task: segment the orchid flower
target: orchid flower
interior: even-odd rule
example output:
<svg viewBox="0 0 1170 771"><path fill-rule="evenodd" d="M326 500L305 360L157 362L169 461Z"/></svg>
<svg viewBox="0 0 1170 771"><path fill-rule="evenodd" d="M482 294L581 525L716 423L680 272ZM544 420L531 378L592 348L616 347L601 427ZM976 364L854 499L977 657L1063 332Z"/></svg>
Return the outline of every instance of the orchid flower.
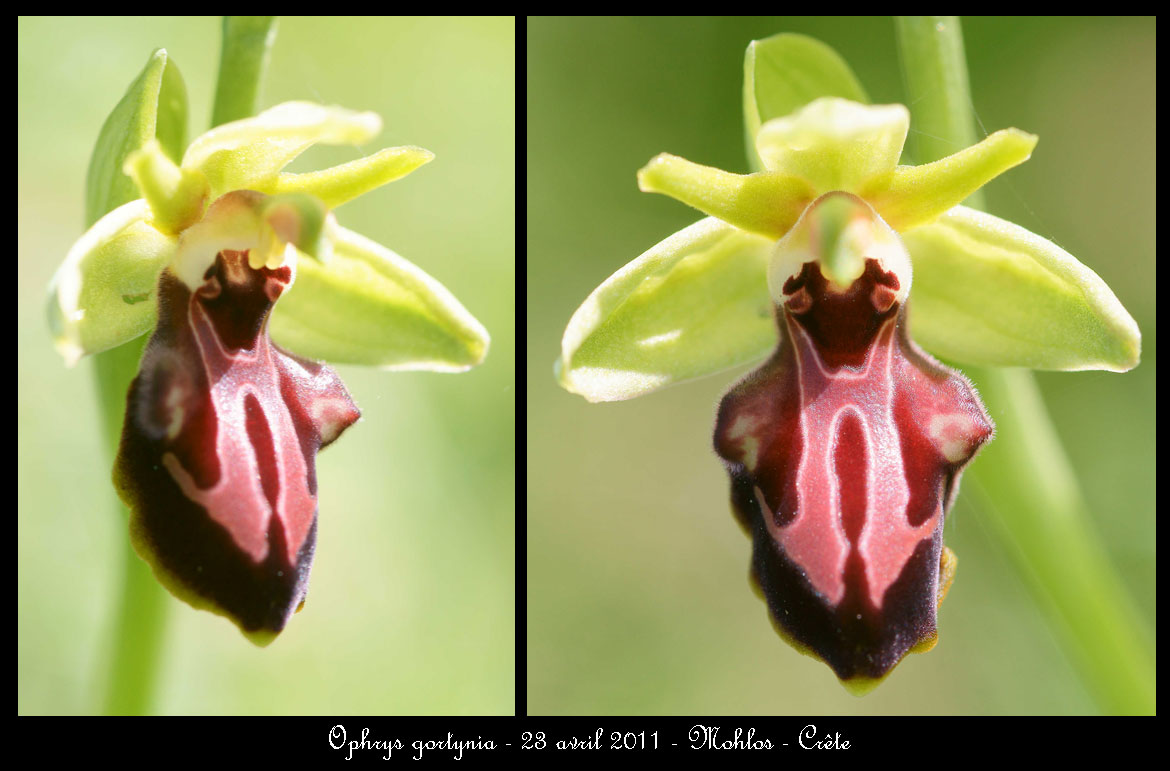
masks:
<svg viewBox="0 0 1170 771"><path fill-rule="evenodd" d="M769 357L723 396L713 442L730 475L733 512L753 540L752 577L782 638L829 665L844 684L861 693L882 680L908 652L929 650L937 641L937 608L954 576L956 558L943 544L943 525L964 467L994 434L991 420L968 380L929 354L959 363L1044 369L1125 371L1139 363L1141 338L1135 322L1101 279L1060 247L1022 227L960 205L973 191L1030 156L1038 138L1016 129L1003 130L943 160L919 166L899 164L911 117L903 105L868 106L859 84L831 49L800 35L779 35L748 47L744 110L756 173L734 174L663 153L637 173L641 190L669 195L710 215L667 238L613 274L588 297L568 322L555 372L563 388L594 402L621 400ZM788 65L795 59L817 60L815 80L836 96L807 99L806 73Z"/></svg>
<svg viewBox="0 0 1170 771"><path fill-rule="evenodd" d="M363 145L382 130L378 115L303 102L283 103L252 117L221 124L184 146L185 93L177 70L160 48L103 127L89 175L92 226L71 248L50 285L49 318L56 345L68 364L152 332L130 391L113 482L131 513L130 530L134 547L169 591L190 604L228 617L256 644L270 643L304 602L317 532L316 452L340 436L361 415L337 375L320 360L400 370L463 371L483 361L490 340L485 329L440 283L389 249L339 225L332 210L431 161L433 154L419 147L393 147L333 168L296 175L281 169L315 143ZM107 201L135 197L101 216Z"/></svg>

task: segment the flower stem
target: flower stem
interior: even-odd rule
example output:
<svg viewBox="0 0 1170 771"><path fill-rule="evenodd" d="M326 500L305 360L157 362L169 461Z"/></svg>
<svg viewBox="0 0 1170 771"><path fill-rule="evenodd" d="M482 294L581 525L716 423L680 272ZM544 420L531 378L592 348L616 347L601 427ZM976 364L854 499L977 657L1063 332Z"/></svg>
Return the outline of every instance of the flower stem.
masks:
<svg viewBox="0 0 1170 771"><path fill-rule="evenodd" d="M113 654L106 673L106 689L103 712L114 715L144 714L151 711L157 670L165 631L168 602L166 593L154 578L149 568L135 553L127 537L121 537L123 572L120 603L114 635ZM94 362L103 434L111 465L117 451L129 385L135 375L146 340L144 336L136 340L96 356ZM115 504L123 522L128 518L125 508L115 496Z"/></svg>
<svg viewBox="0 0 1170 771"><path fill-rule="evenodd" d="M1058 634L1061 644L1104 713L1155 714L1155 668L1149 632L1103 547L1033 376L1027 370L966 369L976 384L998 427L997 438L983 451L969 472L980 493L981 510L1006 544ZM916 161L928 163L976 142L961 30L957 17L898 17L897 28L902 67L916 131ZM982 210L983 200L972 196L965 204Z"/></svg>
<svg viewBox="0 0 1170 771"><path fill-rule="evenodd" d="M263 74L267 67L271 46L276 34L276 18L271 16L228 16L223 18L223 38L219 73L212 117L212 127L249 117L254 114L259 98L259 89Z"/></svg>

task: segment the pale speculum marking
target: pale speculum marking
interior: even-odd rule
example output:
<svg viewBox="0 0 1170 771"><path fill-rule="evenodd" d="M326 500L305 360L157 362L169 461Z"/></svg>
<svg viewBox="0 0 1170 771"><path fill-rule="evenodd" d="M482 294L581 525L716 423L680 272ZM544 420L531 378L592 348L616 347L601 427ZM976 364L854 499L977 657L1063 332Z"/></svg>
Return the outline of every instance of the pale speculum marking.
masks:
<svg viewBox="0 0 1170 771"><path fill-rule="evenodd" d="M865 513L857 547L864 563L871 604L880 609L885 591L894 582L919 542L933 534L941 509L918 527L910 527L906 510L910 497L901 455L900 438L893 414L892 354L896 319L890 318L883 324L859 372L845 367L832 371L825 366L808 334L789 317L785 320L798 352L800 413L799 422L803 449L797 471L797 510L791 523L780 527L773 516L764 515L770 533L796 563L803 567L812 586L836 606L846 593L844 570L850 547L844 524L847 512L842 511L836 460L842 423L849 414L856 417L864 437L865 475Z"/></svg>
<svg viewBox="0 0 1170 771"><path fill-rule="evenodd" d="M162 461L185 495L203 507L212 519L227 529L232 538L257 564L267 558L270 518L277 515L285 530L288 564L296 565L298 552L310 530L316 511L316 500L308 485L308 469L289 408L281 396L276 361L266 333L259 335L253 350L227 350L202 305L194 300L189 304L189 320L199 348L200 360L210 382L211 400L219 426L215 450L221 476L212 488L200 488L172 451L164 454ZM254 445L249 441L247 403L260 410L272 442L273 458L264 460L276 471L275 480L263 473ZM261 479L267 479L275 489L275 508L271 504Z"/></svg>
<svg viewBox="0 0 1170 771"><path fill-rule="evenodd" d="M259 333L249 341L253 346L234 349L226 345L202 301L216 300L223 292L222 280L235 287L246 288L249 282L260 280L264 296L271 302L288 286L287 278L260 275L248 268L246 253L224 253L218 263L219 274L212 273L187 305L187 320L198 348L198 361L207 378L216 425L215 458L220 477L211 488L201 488L176 454L166 451L161 460L185 496L205 509L214 521L224 527L240 549L258 564L268 557L270 517L277 516L283 526L287 563L293 566L316 517L317 501L309 486L309 468L289 407L282 394L276 354L267 337L267 310L261 319Z"/></svg>
<svg viewBox="0 0 1170 771"><path fill-rule="evenodd" d="M898 281L870 259L866 275L844 293L830 291L819 272L808 266L784 288L790 299L777 310L784 340L775 359L735 388L726 403L723 457L741 462L753 481L752 492L769 536L827 605L837 608L863 574L865 585L855 588L873 609L881 612L886 592L897 580L921 543L937 534L947 504L946 488L990 432L990 424L965 380L922 355L898 332L902 319L894 296ZM836 305L835 315L817 314L823 303Z"/></svg>
<svg viewBox="0 0 1170 771"><path fill-rule="evenodd" d="M866 506L858 549L866 568L870 603L879 608L889 585L893 584L917 544L934 532L939 512L915 529L909 525L906 507L910 499L894 417L892 369L895 318L889 318L878 333L859 372L843 367L834 371L828 370L805 331L789 317L785 322L797 349L797 365L800 369L800 431L803 447L797 472L797 512L789 525L779 525L766 507L762 491L757 488L757 499L765 511L764 521L772 535L793 561L805 569L808 580L834 606L845 598L845 564L849 548L837 468L838 444L842 422L851 414L859 421L865 445ZM880 554L871 547L880 541Z"/></svg>

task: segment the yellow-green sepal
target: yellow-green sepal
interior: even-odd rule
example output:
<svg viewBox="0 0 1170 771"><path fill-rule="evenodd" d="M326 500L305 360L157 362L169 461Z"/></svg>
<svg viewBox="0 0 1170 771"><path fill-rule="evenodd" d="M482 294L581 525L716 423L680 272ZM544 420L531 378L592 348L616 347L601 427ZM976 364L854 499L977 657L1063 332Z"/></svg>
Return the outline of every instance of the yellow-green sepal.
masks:
<svg viewBox="0 0 1170 771"><path fill-rule="evenodd" d="M739 230L714 217L701 220L667 238L619 270L598 287L575 312L564 333L561 356L554 369L562 387L593 402L624 400L645 394L671 384L707 375L761 358L776 346L776 329L766 277L768 262L774 243L769 239Z"/></svg>
<svg viewBox="0 0 1170 771"><path fill-rule="evenodd" d="M152 226L154 216L134 180L123 171L129 156L150 143L172 164L181 157L186 143L187 99L183 78L164 48L153 51L144 67L104 122L92 153L86 179L86 222L90 229L74 244L50 281L47 314L55 346L70 367L83 355L104 351L134 339L153 328L157 313L154 297L157 276L174 252L176 239Z"/></svg>
<svg viewBox="0 0 1170 771"><path fill-rule="evenodd" d="M964 364L1056 370L1130 370L1140 361L1141 337L1136 323L1104 281L1094 272L1057 245L1017 225L966 207L956 206L933 223L912 229L901 236L913 258L914 280L909 310L911 335L924 347L937 355Z"/></svg>
<svg viewBox="0 0 1170 771"><path fill-rule="evenodd" d="M206 177L211 186L212 198L233 190L247 189L265 191L273 187L282 168L315 143L361 145L381 132L381 118L373 112L357 112L338 107L327 107L308 102L287 102L273 107L254 117L231 122L216 127L196 138L187 149L181 165L185 168L198 168Z"/></svg>
<svg viewBox="0 0 1170 771"><path fill-rule="evenodd" d="M72 247L50 283L47 312L55 346L71 367L81 356L101 352L124 343L152 329L157 319L156 291L158 274L172 258L179 239L164 234L149 224L149 208L144 200L140 199L119 207L100 219Z"/></svg>
<svg viewBox="0 0 1170 771"><path fill-rule="evenodd" d="M333 255L325 262L303 257L298 259L296 281L275 306L270 322L270 333L277 343L301 356L338 363L360 364L394 370L464 371L483 361L491 341L485 328L441 283L391 250L341 226L330 225Z"/></svg>
<svg viewBox="0 0 1170 771"><path fill-rule="evenodd" d="M862 192L865 181L888 174L897 167L909 127L909 110L898 104L872 106L834 97L822 97L806 105L791 115L770 120L762 125L754 140L765 169L804 179L819 193L839 190L854 193Z"/></svg>
<svg viewBox="0 0 1170 771"><path fill-rule="evenodd" d="M745 54L744 75L744 122L752 170L764 168L755 150L755 140L761 126L771 119L788 115L820 97L833 96L861 103L869 101L864 89L848 65L832 47L812 38L794 33L783 33L749 43Z"/></svg>

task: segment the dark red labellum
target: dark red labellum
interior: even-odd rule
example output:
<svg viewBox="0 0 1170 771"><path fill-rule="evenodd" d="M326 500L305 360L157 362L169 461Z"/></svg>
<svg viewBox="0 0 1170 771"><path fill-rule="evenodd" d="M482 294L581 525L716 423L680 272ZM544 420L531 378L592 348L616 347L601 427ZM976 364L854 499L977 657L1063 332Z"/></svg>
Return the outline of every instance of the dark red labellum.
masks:
<svg viewBox="0 0 1170 771"><path fill-rule="evenodd" d="M760 586L774 622L785 637L828 663L843 681L881 679L912 649L927 649L937 637L937 606L946 582L942 526L964 466L993 432L992 422L966 378L923 353L908 337L905 306L895 300L900 279L869 258L863 274L845 291L832 288L813 261L784 285L785 304L776 310L781 340L772 358L733 387L721 401L714 444L730 473L733 510L753 539L752 577Z"/></svg>
<svg viewBox="0 0 1170 771"><path fill-rule="evenodd" d="M126 418L114 473L115 486L131 512L131 534L135 547L165 586L186 602L230 617L254 642L265 644L281 631L304 600L316 540L317 498L315 455L361 415L337 375L327 366L290 355L269 341L267 323L272 306L293 279L291 267L251 269L245 252L223 251L206 273L203 285L193 292L168 269L159 278L159 320L128 394Z"/></svg>

